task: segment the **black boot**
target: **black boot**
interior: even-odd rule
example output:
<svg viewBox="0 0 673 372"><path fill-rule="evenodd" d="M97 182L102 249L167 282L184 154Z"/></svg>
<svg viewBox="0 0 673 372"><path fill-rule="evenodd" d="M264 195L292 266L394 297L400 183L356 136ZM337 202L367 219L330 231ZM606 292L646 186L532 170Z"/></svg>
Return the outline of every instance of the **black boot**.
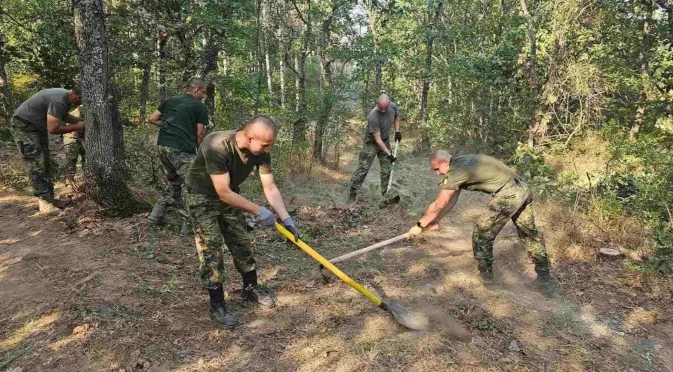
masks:
<svg viewBox="0 0 673 372"><path fill-rule="evenodd" d="M166 209L167 209L165 204L161 202L156 202L148 218L152 223L161 225L167 223Z"/></svg>
<svg viewBox="0 0 673 372"><path fill-rule="evenodd" d="M255 302L265 307L272 307L276 306L277 302L275 295L273 291L258 284L257 281L257 274L255 270L243 274L243 288L241 294L244 300Z"/></svg>
<svg viewBox="0 0 673 372"><path fill-rule="evenodd" d="M216 322L218 326L224 329L232 329L239 325L240 321L236 315L232 312L227 310L226 302L224 300L223 288L220 286L215 289L209 290L210 300L209 310L211 319Z"/></svg>
<svg viewBox="0 0 673 372"><path fill-rule="evenodd" d="M549 268L537 268L536 266L535 270L537 274L537 283L541 290L550 297L554 297L558 296L558 285L551 275Z"/></svg>

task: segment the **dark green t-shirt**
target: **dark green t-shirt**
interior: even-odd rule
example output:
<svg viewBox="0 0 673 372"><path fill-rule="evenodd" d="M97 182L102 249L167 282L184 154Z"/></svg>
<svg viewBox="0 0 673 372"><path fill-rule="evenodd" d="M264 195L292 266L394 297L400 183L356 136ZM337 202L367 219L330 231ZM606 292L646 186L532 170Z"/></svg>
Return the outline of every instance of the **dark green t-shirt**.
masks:
<svg viewBox="0 0 673 372"><path fill-rule="evenodd" d="M218 197L209 175L219 175L229 173L230 177L230 188L235 192L239 192L239 186L247 179L254 167L258 167L260 174L271 174L271 159L269 153L256 156L246 151L242 151L237 145L235 138L236 131L217 131L206 136L196 152L196 157L192 162L187 173L185 182L194 192Z"/></svg>
<svg viewBox="0 0 673 372"><path fill-rule="evenodd" d="M373 141L373 132L380 132L382 141L385 141L389 139L390 131L394 125L394 121L398 116L398 110L397 106L394 102L390 102L390 105L386 112L382 112L376 107L371 111L367 118L368 125L367 125L364 138L366 142Z"/></svg>
<svg viewBox="0 0 673 372"><path fill-rule="evenodd" d="M486 155L463 155L461 156L452 156L450 160L450 166L448 172L439 184L440 188L444 190L451 190L466 189L472 191L481 191L487 193L492 193L496 192L516 177L516 173L499 160Z"/></svg>
<svg viewBox="0 0 673 372"><path fill-rule="evenodd" d="M188 94L171 97L163 101L157 109L161 112L164 124L161 128L159 134L157 144L170 147L181 151L193 153L197 147L197 123L208 125L209 122L207 109L205 104Z"/></svg>

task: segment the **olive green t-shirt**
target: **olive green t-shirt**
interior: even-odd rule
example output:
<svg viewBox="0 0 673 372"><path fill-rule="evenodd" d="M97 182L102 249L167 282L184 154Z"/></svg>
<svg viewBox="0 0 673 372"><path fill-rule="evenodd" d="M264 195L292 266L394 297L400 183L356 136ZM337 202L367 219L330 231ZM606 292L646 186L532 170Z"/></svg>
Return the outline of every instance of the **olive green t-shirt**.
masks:
<svg viewBox="0 0 673 372"><path fill-rule="evenodd" d="M440 188L444 190L451 190L466 189L472 191L481 191L487 193L493 193L498 191L505 185L516 177L516 173L499 160L486 155L464 155L460 156L452 156L450 160L450 166L448 172L439 184Z"/></svg>
<svg viewBox="0 0 673 372"><path fill-rule="evenodd" d="M207 109L204 103L188 94L184 94L169 98L163 101L158 108L161 113L164 124L161 128L158 137L157 144L170 147L181 151L193 153L197 147L197 123L208 125L209 122Z"/></svg>
<svg viewBox="0 0 673 372"><path fill-rule="evenodd" d="M238 147L235 138L236 131L216 131L206 136L196 152L196 156L189 167L186 177L185 182L194 192L218 197L209 175L219 175L229 173L230 177L230 188L235 192L239 192L239 186L247 179L254 167L258 167L260 174L271 174L271 160L269 152L256 156Z"/></svg>
<svg viewBox="0 0 673 372"><path fill-rule="evenodd" d="M398 110L397 106L394 102L390 102L389 108L384 112L379 111L376 106L370 113L367 118L368 125L367 125L364 138L366 142L373 141L373 133L380 132L381 138L384 142L389 139L390 131L393 127L394 121L398 116Z"/></svg>

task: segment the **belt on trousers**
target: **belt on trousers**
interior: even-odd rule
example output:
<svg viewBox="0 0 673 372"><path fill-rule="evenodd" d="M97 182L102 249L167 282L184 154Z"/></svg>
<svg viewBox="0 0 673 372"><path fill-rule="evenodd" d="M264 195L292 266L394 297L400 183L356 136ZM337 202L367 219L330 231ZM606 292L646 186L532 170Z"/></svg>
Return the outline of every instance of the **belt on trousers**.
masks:
<svg viewBox="0 0 673 372"><path fill-rule="evenodd" d="M525 184L521 178L518 175L506 183L497 190L491 193L491 196L494 196L501 191L510 187L517 187L515 186L521 187L525 187Z"/></svg>

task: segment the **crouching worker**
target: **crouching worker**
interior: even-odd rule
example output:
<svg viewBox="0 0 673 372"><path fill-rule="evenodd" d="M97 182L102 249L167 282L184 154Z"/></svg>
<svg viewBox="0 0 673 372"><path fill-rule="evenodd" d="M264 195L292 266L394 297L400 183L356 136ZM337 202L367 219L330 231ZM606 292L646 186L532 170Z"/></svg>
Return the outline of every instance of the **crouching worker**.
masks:
<svg viewBox="0 0 673 372"><path fill-rule="evenodd" d="M461 190L479 191L493 195L487 209L478 220L474 228L472 239L474 256L477 261L481 280L487 283L493 281L493 250L494 240L506 223L511 219L526 247L528 255L534 262L538 285L548 294L552 295L556 293L556 285L550 274L551 266L545 249L542 235L536 227L533 214L531 191L515 172L500 161L485 155L471 155L453 156L443 149L432 153L430 164L432 170L443 177L439 185L439 195L428 207L422 218L409 231L410 236L419 236L423 229L437 222L454 207L457 201Z"/></svg>
<svg viewBox="0 0 673 372"><path fill-rule="evenodd" d="M236 131L217 131L206 136L198 149L186 175L184 197L194 230L199 261L199 272L202 285L210 294L210 317L220 326L227 329L233 328L240 323L239 319L225 304L223 286L225 275L222 249L225 245L233 257L234 264L243 281L242 297L246 300L270 307L275 306L276 300L274 293L258 284L257 268L246 229L244 211L258 216L261 225L272 229L275 225L276 215L266 208L256 204L239 194L239 186L247 179L254 167L258 169L265 197L284 225L299 240L299 233L287 210L280 192L276 185L270 168L271 160L269 152L277 134L273 120L265 116L256 116L246 123L243 129Z"/></svg>

